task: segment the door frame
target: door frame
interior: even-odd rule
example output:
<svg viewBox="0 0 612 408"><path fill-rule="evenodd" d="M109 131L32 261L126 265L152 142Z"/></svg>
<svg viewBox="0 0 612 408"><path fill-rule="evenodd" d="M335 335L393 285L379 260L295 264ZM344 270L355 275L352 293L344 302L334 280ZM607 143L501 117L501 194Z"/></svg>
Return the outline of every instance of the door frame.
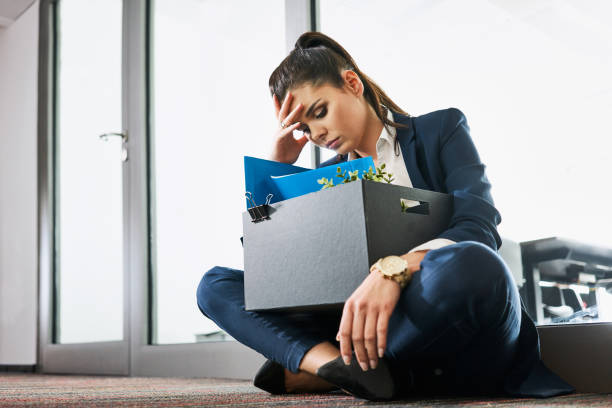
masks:
<svg viewBox="0 0 612 408"><path fill-rule="evenodd" d="M54 317L58 307L56 295L59 287L58 271L55 265L56 243L57 238L55 230L56 213L55 209L56 187L55 177L57 136L55 120L57 101L57 75L58 33L57 26L59 1L55 0L41 0L40 5L39 40L39 63L38 86L39 90L38 111L38 212L39 278L39 314L38 371L49 373L65 373L127 375L129 371L129 344L125 335L129 330L128 310L124 300L123 321L124 340L84 343L60 344L56 342L57 335ZM124 298L127 299L127 276L124 272ZM127 188L124 170L123 191L125 195Z"/></svg>

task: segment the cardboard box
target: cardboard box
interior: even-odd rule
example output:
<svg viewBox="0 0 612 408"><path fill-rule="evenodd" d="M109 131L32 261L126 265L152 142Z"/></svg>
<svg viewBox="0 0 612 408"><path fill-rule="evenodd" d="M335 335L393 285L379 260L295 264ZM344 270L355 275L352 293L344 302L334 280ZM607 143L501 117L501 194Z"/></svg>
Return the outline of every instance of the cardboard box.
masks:
<svg viewBox="0 0 612 408"><path fill-rule="evenodd" d="M402 254L435 237L447 228L452 212L452 195L365 180L352 182L269 205L269 220L253 222L248 212L243 212L243 233L245 281L245 302L247 310L327 310L339 308L368 275L370 265L381 257ZM417 205L402 212L401 199L417 201Z"/></svg>

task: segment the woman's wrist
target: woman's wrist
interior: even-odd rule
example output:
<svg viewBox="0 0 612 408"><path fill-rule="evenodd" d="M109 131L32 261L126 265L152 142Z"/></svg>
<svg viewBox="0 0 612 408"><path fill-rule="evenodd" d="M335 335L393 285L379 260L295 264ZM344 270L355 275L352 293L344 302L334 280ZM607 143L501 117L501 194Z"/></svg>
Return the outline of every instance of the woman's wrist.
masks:
<svg viewBox="0 0 612 408"><path fill-rule="evenodd" d="M380 259L370 267L370 272L373 272L379 275L386 280L394 281L399 285L401 289L405 288L411 279L412 273L406 260L399 256L395 256L391 255Z"/></svg>

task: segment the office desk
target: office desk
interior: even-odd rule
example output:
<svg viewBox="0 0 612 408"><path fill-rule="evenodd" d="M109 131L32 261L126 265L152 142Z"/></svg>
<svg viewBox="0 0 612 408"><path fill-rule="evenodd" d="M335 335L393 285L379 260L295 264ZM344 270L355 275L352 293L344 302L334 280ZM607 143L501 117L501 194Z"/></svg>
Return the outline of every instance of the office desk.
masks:
<svg viewBox="0 0 612 408"><path fill-rule="evenodd" d="M564 276L548 277L558 282L571 283L578 282L581 273L594 276L595 282L605 279L612 279L612 249L599 247L561 238L554 237L544 239L522 242L521 247L522 260L525 283L521 291L528 314L538 323L542 323L544 319L541 290L539 285L541 278L538 266L541 262L556 260L562 260L575 261L576 265L582 265L582 271L575 268L570 271Z"/></svg>

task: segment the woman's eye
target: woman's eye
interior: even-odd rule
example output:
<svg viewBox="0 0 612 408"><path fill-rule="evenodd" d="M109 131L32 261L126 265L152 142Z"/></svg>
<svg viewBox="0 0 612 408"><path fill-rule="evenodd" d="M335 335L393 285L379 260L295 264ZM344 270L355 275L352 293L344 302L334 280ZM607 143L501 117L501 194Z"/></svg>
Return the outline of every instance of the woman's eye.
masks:
<svg viewBox="0 0 612 408"><path fill-rule="evenodd" d="M297 129L297 130L301 131L306 134L310 134L310 130L309 130L308 126L303 126Z"/></svg>
<svg viewBox="0 0 612 408"><path fill-rule="evenodd" d="M323 107L315 117L318 119L322 118L326 115L327 111L327 108L325 107Z"/></svg>

